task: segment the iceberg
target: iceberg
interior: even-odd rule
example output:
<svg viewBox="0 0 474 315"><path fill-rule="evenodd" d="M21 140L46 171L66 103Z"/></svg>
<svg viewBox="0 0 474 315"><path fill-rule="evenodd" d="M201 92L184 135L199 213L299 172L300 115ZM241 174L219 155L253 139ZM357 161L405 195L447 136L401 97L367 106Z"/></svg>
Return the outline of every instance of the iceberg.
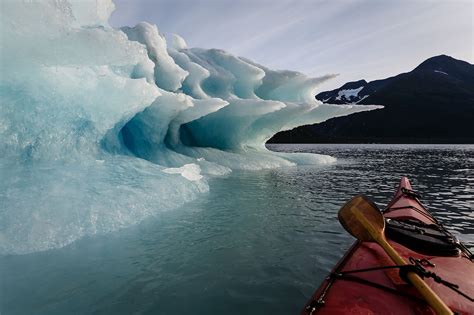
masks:
<svg viewBox="0 0 474 315"><path fill-rule="evenodd" d="M21 254L61 247L85 236L113 231L139 222L156 213L176 208L210 190L206 180L211 176L225 175L236 169L253 170L303 164L322 164L335 162L332 157L310 154L286 154L267 151L264 143L276 133L301 125L320 122L329 118L379 108L375 106L320 104L314 96L317 86L331 77L310 78L298 72L272 70L244 58L235 56L218 49L188 48L184 39L175 34L166 39L156 26L144 21L133 27L112 28L107 21L115 8L112 0L41 0L27 1L1 0L0 21L0 174L0 254Z"/></svg>

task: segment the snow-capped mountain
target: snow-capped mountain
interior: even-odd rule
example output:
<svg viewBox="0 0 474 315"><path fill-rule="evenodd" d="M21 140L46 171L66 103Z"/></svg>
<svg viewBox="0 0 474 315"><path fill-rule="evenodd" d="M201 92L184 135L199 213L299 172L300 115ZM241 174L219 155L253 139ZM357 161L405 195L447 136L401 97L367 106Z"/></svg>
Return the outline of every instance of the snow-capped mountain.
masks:
<svg viewBox="0 0 474 315"><path fill-rule="evenodd" d="M367 82L363 80L347 83L338 89L317 94L316 98L324 103L343 104L373 104L384 105L383 109L328 120L322 123L298 128L285 133L281 133L272 139L273 142L385 142L412 143L474 143L474 129L472 125L474 118L474 65L445 55L441 55L427 59L410 72L400 74L386 79Z"/></svg>
<svg viewBox="0 0 474 315"><path fill-rule="evenodd" d="M316 95L316 98L324 103L339 104L356 104L369 95L361 91L368 85L367 81L363 80L358 80L360 81L349 82L345 84L341 87L337 89L330 91L322 92Z"/></svg>
<svg viewBox="0 0 474 315"><path fill-rule="evenodd" d="M383 88L387 85L394 81L398 76L385 79L368 82L366 80L362 80L345 83L344 85L337 89L320 93L316 95L316 99L324 103L333 104L360 104L371 95L375 93Z"/></svg>
<svg viewBox="0 0 474 315"><path fill-rule="evenodd" d="M447 77L440 79L450 81L455 80L468 81L465 83L473 83L470 72L472 72L472 65L464 61L457 60L449 56L441 55L427 59L417 67L413 71L384 79L368 82L364 80L355 81L346 83L338 89L322 92L316 95L316 99L324 103L333 104L367 104L371 102L364 101L371 95L379 95L388 92L388 90L382 90L386 87L393 83L401 80L403 81L412 78L418 77L428 81L435 80L436 82L441 74Z"/></svg>

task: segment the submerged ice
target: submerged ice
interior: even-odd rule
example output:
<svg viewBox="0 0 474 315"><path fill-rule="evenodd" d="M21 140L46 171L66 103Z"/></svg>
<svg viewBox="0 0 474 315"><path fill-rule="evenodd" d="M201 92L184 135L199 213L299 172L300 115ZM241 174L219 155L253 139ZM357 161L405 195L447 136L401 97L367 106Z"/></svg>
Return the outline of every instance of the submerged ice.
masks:
<svg viewBox="0 0 474 315"><path fill-rule="evenodd" d="M111 0L39 0L25 2L1 0L0 21L1 58L0 63L0 185L0 254L26 253L64 246L83 236L112 231L138 222L155 213L177 207L209 190L206 178L230 173L234 169L254 170L301 164L333 163L332 157L310 154L282 154L268 151L263 144L276 133L301 125L320 122L329 118L372 109L377 106L335 106L318 103L314 97L316 86L330 77L310 78L298 72L271 70L244 58L234 56L222 50L189 48L181 37L173 35L167 40L154 25L144 22L132 27L112 28L107 21L115 6Z"/></svg>

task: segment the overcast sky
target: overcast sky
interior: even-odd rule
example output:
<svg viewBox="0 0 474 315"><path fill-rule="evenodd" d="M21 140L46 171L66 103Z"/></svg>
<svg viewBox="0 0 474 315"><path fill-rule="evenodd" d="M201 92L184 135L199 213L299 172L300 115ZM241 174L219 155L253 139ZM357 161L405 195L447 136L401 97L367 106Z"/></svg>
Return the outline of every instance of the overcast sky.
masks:
<svg viewBox="0 0 474 315"><path fill-rule="evenodd" d="M157 25L160 31L166 34L177 33L185 39L189 47L218 48L226 50L233 54L246 57L271 68L296 70L311 76L338 73L338 77L325 84L322 89L335 88L348 81L361 79L374 80L409 71L424 60L434 55L445 54L474 63L474 0L353 0L334 0L330 1L302 0L114 0L117 8L111 19L112 26L134 25L141 21L147 21Z"/></svg>

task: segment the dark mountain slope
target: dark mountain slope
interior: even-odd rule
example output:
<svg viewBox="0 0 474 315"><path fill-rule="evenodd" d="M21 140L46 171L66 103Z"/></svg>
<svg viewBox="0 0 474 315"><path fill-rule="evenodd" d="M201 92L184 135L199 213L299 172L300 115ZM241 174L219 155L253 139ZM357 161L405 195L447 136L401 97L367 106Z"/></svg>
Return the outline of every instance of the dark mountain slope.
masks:
<svg viewBox="0 0 474 315"><path fill-rule="evenodd" d="M320 124L300 127L290 131L277 134L270 142L381 142L391 143L396 142L417 143L474 143L474 65L443 55L426 60L411 72L402 74L383 80L379 80L367 83L358 93L366 97L360 99L358 104L378 104L385 105L384 109L354 114L349 116L331 119Z"/></svg>

